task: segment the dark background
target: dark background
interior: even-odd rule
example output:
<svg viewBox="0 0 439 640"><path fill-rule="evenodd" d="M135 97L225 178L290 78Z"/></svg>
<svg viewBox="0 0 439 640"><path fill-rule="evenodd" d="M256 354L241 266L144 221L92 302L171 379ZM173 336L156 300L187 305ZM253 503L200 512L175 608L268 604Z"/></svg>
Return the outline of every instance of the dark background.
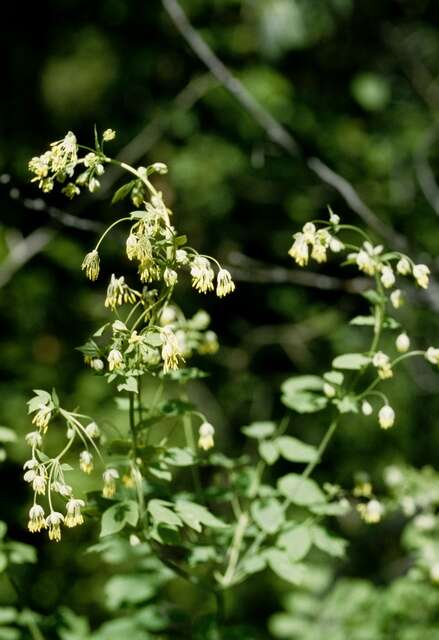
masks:
<svg viewBox="0 0 439 640"><path fill-rule="evenodd" d="M212 377L191 389L219 431L219 447L238 454L243 443L238 428L252 420L281 416L278 387L289 374L326 371L335 353L366 348L368 328L347 326L348 318L368 308L339 278L353 278L357 273L325 264L325 272L334 278L326 290L317 274L303 285L287 254L292 234L309 219L325 217L328 203L348 223L363 224L342 198L309 169L306 158L317 156L350 182L378 217L407 239L412 252L434 269L439 243L438 225L439 201L433 178L439 169L436 128L439 102L439 5L432 0L383 1L317 0L182 0L182 4L195 27L252 94L290 131L301 149L295 158L276 146L238 103L213 79L176 30L159 1L61 1L8 5L11 14L3 23L3 94L0 103L0 196L2 216L0 231L1 286L0 295L0 422L23 435L29 427L25 403L32 389L56 386L66 405L80 407L101 420L113 412L109 388L84 369L80 354L74 350L106 316L103 307L103 283L87 284L79 268L84 254L94 245L95 231L66 226L65 212L105 225L123 212L123 205L109 206L110 181L103 181L103 192L71 202L54 193L35 203L40 196L27 173L27 161L72 129L84 144L92 143L93 126L115 128L119 134L108 151L128 153L127 145L136 137L135 163L166 162L171 172L157 180L175 214L175 224L201 252L216 256L232 269L237 282L237 293L224 301L193 296L187 281L181 288L179 302L187 314L206 307L223 346L219 354L202 362ZM322 478L351 488L355 471L366 469L379 485L383 466L402 459L416 466L436 463L439 440L437 425L437 379L425 364L404 369L397 381L388 385L398 424L389 434L378 429L373 419L346 418L319 473ZM80 546L94 539L95 531L84 528L69 533L61 546L41 544L39 568L23 569L29 606L47 615L62 603L90 616L92 626L104 618L99 564L79 553ZM390 577L389 563L398 553L398 530L359 529L342 533L351 539L350 559L340 571L385 583ZM30 542L25 526L30 494L21 479L20 466L26 458L26 446L17 443L1 467L0 514L14 537ZM429 297L408 289L409 304L399 314L414 342L422 348L437 342L439 298L435 287ZM11 263L11 253L23 237L35 238L35 231L48 238L41 250L19 267ZM239 604L258 612L261 624L277 605L254 583ZM294 417L295 434L317 443L326 417ZM104 276L124 268L117 233L105 247ZM0 596L8 603L12 597L6 578L0 585Z"/></svg>

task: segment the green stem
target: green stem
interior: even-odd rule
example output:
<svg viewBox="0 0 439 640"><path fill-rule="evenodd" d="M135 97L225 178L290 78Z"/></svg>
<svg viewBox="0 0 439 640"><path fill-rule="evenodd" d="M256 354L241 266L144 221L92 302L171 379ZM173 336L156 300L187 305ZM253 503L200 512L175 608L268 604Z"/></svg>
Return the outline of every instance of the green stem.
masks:
<svg viewBox="0 0 439 640"><path fill-rule="evenodd" d="M192 428L192 423L190 414L185 414L183 417L183 422L186 441L188 446L196 456L197 450ZM191 465L191 471L195 490L198 500L204 502L204 498L200 476L199 469L197 465ZM186 396L184 399L187 400Z"/></svg>
<svg viewBox="0 0 439 640"><path fill-rule="evenodd" d="M95 250L99 250L98 249L103 240L110 231L118 224L124 221L131 221L133 220L129 217L125 217L117 220L109 226L101 236L98 241L95 247Z"/></svg>
<svg viewBox="0 0 439 640"><path fill-rule="evenodd" d="M138 467L137 461L138 457L137 438L135 420L134 392L129 394L129 422L132 439L132 450L133 456L132 465L134 473L134 479L136 487L140 516L142 519L144 512L144 500L143 481L143 477Z"/></svg>

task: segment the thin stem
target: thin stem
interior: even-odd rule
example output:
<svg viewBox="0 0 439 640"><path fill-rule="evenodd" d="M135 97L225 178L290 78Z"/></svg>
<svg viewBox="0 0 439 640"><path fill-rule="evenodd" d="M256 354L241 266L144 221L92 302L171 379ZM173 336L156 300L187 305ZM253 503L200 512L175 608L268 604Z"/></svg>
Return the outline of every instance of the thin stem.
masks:
<svg viewBox="0 0 439 640"><path fill-rule="evenodd" d="M188 446L192 451L196 455L197 450L192 428L192 423L190 414L185 414L183 417L183 422L186 441ZM198 465L191 465L191 471L195 490L197 497L200 501L204 502L204 498L199 470ZM185 400L187 399L185 396Z"/></svg>
<svg viewBox="0 0 439 640"><path fill-rule="evenodd" d="M135 420L134 392L129 394L129 424L132 437L132 451L133 455L132 466L134 474L134 479L136 487L140 516L142 519L144 512L144 502L143 481L143 477L138 467L137 461L138 457L137 438Z"/></svg>
<svg viewBox="0 0 439 640"><path fill-rule="evenodd" d="M98 249L103 240L106 236L115 226L124 221L132 221L131 217L125 217L117 220L109 226L101 236L98 241L96 245L95 250L99 250Z"/></svg>

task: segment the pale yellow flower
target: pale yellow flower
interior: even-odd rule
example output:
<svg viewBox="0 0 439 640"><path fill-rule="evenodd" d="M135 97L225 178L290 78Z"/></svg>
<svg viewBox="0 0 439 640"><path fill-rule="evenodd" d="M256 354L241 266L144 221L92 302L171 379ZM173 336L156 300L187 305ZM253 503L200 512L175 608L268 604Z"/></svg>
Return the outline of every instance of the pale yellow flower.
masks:
<svg viewBox="0 0 439 640"><path fill-rule="evenodd" d="M29 515L28 528L30 532L38 532L46 526L45 516L43 507L37 504L34 504L29 511Z"/></svg>
<svg viewBox="0 0 439 640"><path fill-rule="evenodd" d="M64 521L64 517L60 512L52 511L46 519L45 525L48 529L49 539L58 542L61 540L61 531L60 526Z"/></svg>
<svg viewBox="0 0 439 640"><path fill-rule="evenodd" d="M85 271L86 277L92 281L96 281L99 275L100 267L100 262L99 255L97 250L93 250L86 255L81 266L81 270Z"/></svg>
<svg viewBox="0 0 439 640"><path fill-rule="evenodd" d="M378 416L379 423L382 429L387 429L394 425L395 417L395 413L392 407L386 404L380 410Z"/></svg>
<svg viewBox="0 0 439 640"><path fill-rule="evenodd" d="M199 429L199 434L198 445L201 449L206 450L211 449L214 445L214 437L215 431L214 426L207 422L203 422Z"/></svg>

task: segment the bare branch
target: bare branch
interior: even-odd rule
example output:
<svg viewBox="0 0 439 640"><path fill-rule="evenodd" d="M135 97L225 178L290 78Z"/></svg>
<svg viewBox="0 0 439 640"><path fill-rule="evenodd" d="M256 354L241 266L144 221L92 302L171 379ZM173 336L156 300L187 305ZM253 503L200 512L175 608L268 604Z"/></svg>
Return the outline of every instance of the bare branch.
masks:
<svg viewBox="0 0 439 640"><path fill-rule="evenodd" d="M24 238L18 239L14 242L10 243L10 251L7 257L0 266L0 287L5 286L12 278L19 269L33 257L45 248L55 235L53 230L45 228L39 228Z"/></svg>
<svg viewBox="0 0 439 640"><path fill-rule="evenodd" d="M384 238L390 244L399 249L403 249L407 247L407 242L405 238L396 232L393 228L382 222L378 216L363 202L354 188L345 178L335 172L324 163L317 158L310 158L307 163L310 169L317 174L320 179L337 190L353 211L355 211L364 222L373 230Z"/></svg>
<svg viewBox="0 0 439 640"><path fill-rule="evenodd" d="M370 288L370 281L366 278L360 278L344 279L313 272L296 269L289 269L265 264L255 260L239 252L235 251L229 255L229 263L228 267L236 281L259 283L294 283L302 286L324 290L342 290L350 293L357 294Z"/></svg>
<svg viewBox="0 0 439 640"><path fill-rule="evenodd" d="M178 30L192 49L210 70L216 79L232 94L260 125L266 132L270 140L277 144L293 155L297 155L299 151L297 144L291 135L247 90L243 85L227 68L192 26L177 0L162 0L162 4Z"/></svg>
<svg viewBox="0 0 439 640"><path fill-rule="evenodd" d="M217 79L237 100L250 114L266 132L270 140L282 147L290 155L297 156L299 151L297 144L285 127L277 121L273 117L247 90L243 85L227 68L192 26L177 0L162 0L162 4L178 30L191 48ZM351 208L372 228L396 248L400 248L406 245L405 239L391 227L387 225L363 202L354 188L346 179L336 173L316 157L306 161L310 169L324 182L336 189Z"/></svg>

